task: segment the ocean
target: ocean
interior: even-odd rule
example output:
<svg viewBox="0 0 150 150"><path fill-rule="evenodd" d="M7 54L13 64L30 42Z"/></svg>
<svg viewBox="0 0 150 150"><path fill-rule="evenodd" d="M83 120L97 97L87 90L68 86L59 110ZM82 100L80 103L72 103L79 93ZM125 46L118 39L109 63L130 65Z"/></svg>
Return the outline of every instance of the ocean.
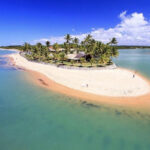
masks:
<svg viewBox="0 0 150 150"><path fill-rule="evenodd" d="M140 111L132 109L124 108L117 106L95 104L79 99L74 98L53 92L45 88L38 86L30 81L28 80L29 74L22 70L16 69L8 64L8 59L1 55L12 53L12 51L0 50L0 150L150 150L150 112ZM138 71L146 77L150 78L150 49L135 49L133 50L120 50L120 54L118 58L113 61L119 66Z"/></svg>

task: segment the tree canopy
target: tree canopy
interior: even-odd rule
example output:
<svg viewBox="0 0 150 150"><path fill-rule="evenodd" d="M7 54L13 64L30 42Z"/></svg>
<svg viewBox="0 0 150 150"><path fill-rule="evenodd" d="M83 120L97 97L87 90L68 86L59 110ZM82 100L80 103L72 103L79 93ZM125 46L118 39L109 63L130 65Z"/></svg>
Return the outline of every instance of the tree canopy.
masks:
<svg viewBox="0 0 150 150"><path fill-rule="evenodd" d="M119 54L117 47L117 40L116 38L112 38L109 43L104 44L104 43L100 41L96 41L89 33L81 42L78 38L74 37L71 37L70 33L65 36L65 42L62 44L54 43L51 47L54 51L49 50L50 46L50 41L46 41L46 46L45 46L40 43L35 44L37 45L31 45L27 43L25 43L23 47L23 51L25 52L28 59L41 61L50 62L54 60L54 61L69 62L72 64L81 63L81 64L86 63L90 63L92 67L93 64L99 64L104 65L112 63L112 59L113 57L117 57ZM67 55L70 54L77 54L81 52L84 52L85 56L80 58L78 61L71 61L67 59ZM88 56L88 60L87 58L86 56ZM61 50L64 49L64 51Z"/></svg>

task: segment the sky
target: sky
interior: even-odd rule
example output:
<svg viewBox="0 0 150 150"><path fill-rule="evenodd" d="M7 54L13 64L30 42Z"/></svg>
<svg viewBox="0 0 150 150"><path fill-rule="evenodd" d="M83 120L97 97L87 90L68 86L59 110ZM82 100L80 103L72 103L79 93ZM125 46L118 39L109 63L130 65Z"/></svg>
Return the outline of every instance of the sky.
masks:
<svg viewBox="0 0 150 150"><path fill-rule="evenodd" d="M150 45L150 0L86 0L2 0L0 3L0 45L14 45L23 44L24 42L28 42L32 44L39 42L45 43L48 39L52 43L58 42L59 43L64 43L64 35L69 33L73 37L77 36L80 40L84 39L87 34L91 34L94 39L101 41L105 43L109 41L112 37L116 37L119 45Z"/></svg>

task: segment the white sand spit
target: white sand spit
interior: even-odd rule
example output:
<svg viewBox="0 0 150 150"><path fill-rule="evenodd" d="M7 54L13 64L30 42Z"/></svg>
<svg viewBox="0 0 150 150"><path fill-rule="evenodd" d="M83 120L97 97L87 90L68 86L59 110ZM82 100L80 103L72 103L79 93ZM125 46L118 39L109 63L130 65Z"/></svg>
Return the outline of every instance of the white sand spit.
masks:
<svg viewBox="0 0 150 150"><path fill-rule="evenodd" d="M144 95L150 92L150 86L148 82L147 82L141 77L136 74L134 78L133 77L133 73L134 72L119 68L115 69L91 70L84 70L66 69L55 67L55 66L38 63L28 61L17 53L18 54L13 54L9 55L14 59L16 65L31 70L39 72L45 75L49 78L57 83L58 83L71 88L74 89L98 95L110 96L115 97L132 97Z"/></svg>

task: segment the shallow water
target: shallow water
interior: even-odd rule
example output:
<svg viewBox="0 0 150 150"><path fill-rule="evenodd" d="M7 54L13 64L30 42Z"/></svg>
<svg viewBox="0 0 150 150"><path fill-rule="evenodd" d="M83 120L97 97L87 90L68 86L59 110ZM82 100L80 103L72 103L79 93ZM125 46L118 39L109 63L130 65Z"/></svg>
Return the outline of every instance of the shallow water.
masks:
<svg viewBox="0 0 150 150"><path fill-rule="evenodd" d="M131 69L137 71L141 73L145 76L149 78L150 78L150 49L133 49L127 50L123 49L125 50L120 50L120 54L118 58L113 61L119 66Z"/></svg>
<svg viewBox="0 0 150 150"><path fill-rule="evenodd" d="M0 57L0 150L150 150L150 114L148 113L137 111L117 108L109 106L98 105L72 98L59 94L50 91L41 87L39 87L29 82L26 77L28 74L21 70L17 70L12 67L6 65L8 59ZM150 77L150 70L146 68L150 66L150 50L122 50L119 58L115 61L117 65L140 71L142 73L148 77ZM1 56L4 52L0 51Z"/></svg>

